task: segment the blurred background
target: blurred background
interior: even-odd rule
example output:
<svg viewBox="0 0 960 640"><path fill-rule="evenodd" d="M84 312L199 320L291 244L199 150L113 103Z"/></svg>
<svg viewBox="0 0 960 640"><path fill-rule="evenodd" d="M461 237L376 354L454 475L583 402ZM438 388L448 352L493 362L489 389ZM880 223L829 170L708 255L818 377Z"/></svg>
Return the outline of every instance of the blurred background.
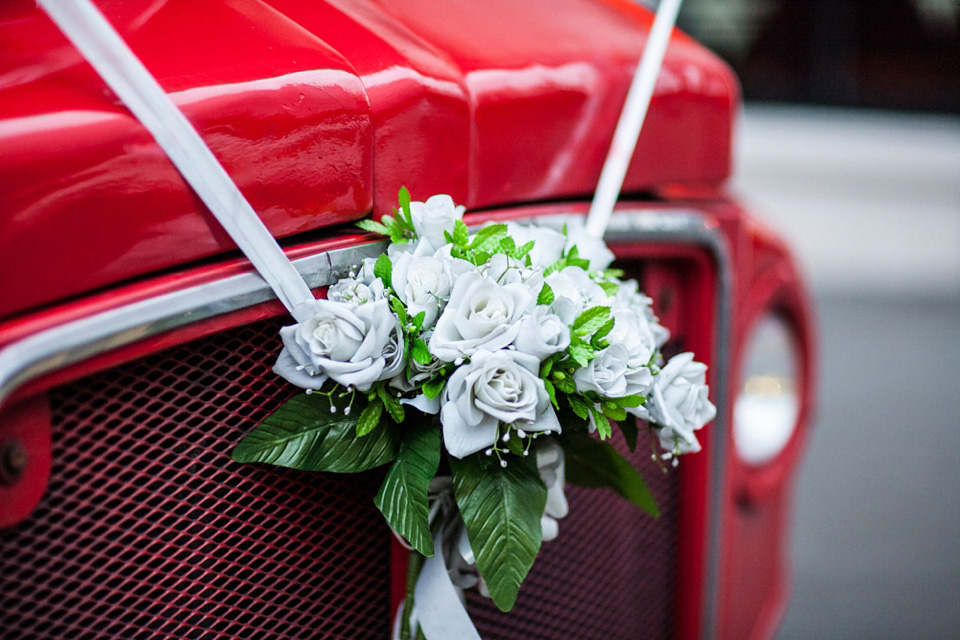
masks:
<svg viewBox="0 0 960 640"><path fill-rule="evenodd" d="M726 59L741 77L746 106L738 128L737 169L733 190L791 243L815 297L820 331L819 403L815 427L796 489L793 594L777 639L839 638L890 639L960 638L960 213L960 0L685 0L680 26Z"/></svg>

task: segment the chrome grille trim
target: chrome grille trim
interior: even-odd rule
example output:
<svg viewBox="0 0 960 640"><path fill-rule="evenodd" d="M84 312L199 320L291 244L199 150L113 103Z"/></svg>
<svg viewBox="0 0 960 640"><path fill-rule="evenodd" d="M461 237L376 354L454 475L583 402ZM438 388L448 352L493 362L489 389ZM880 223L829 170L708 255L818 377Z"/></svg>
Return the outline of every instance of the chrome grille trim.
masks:
<svg viewBox="0 0 960 640"><path fill-rule="evenodd" d="M114 309L43 331L14 342L0 350L0 406L19 387L39 377L83 360L161 333L202 320L249 307L276 298L266 282L256 273L247 273L192 287ZM721 436L728 432L725 407L728 391L729 337L732 326L732 266L725 237L717 227L708 223L703 214L693 209L648 209L625 207L615 211L604 238L608 242L651 242L701 246L709 251L717 266L713 367L714 371L714 395L720 408L711 428L722 437L712 437L711 460L711 501L708 528L702 638L713 638L716 632L719 577L719 557L722 515L722 487L725 438ZM385 250L386 242L371 242L348 248L335 250L295 260L294 264L311 288L333 284L350 267L365 258L378 256ZM536 222L560 225L569 220L583 219L583 213L537 216Z"/></svg>

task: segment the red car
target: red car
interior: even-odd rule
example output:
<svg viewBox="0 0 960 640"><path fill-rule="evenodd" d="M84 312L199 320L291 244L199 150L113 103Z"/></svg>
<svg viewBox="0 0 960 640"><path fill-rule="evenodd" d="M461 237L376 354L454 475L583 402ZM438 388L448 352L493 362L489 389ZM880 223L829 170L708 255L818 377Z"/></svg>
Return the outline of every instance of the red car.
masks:
<svg viewBox="0 0 960 640"><path fill-rule="evenodd" d="M244 434L295 392L270 371L287 313L153 140L44 13L29 0L0 6L0 634L4 638L386 638L404 588L405 558L371 501L382 474L339 476L236 464L228 454ZM97 4L199 132L309 283L321 291L349 266L384 250L382 242L350 224L363 216L388 214L402 185L419 201L440 192L467 206L469 221L582 216L588 207L631 76L649 31L652 14L627 0L428 3L404 0L101 1ZM639 280L672 337L668 352L692 350L708 364L717 417L700 436L704 451L664 474L641 445L631 459L646 475L664 514L655 520L605 492L570 489L571 512L557 541L545 544L512 612L504 615L478 594L468 594L468 608L483 638L770 638L787 602L791 487L807 430L813 375L811 312L788 249L726 193L739 85L723 62L681 33L674 34L607 239L626 273Z"/></svg>

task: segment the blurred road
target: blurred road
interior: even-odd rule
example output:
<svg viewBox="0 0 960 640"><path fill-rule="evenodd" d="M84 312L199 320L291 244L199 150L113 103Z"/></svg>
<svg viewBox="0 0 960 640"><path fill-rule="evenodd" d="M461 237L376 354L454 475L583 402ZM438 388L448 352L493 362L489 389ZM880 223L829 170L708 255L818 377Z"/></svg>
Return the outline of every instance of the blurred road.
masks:
<svg viewBox="0 0 960 640"><path fill-rule="evenodd" d="M749 107L739 130L738 189L793 246L814 287L821 337L818 417L796 491L793 595L778 640L829 638L880 640L960 638L960 276L960 119L820 109Z"/></svg>

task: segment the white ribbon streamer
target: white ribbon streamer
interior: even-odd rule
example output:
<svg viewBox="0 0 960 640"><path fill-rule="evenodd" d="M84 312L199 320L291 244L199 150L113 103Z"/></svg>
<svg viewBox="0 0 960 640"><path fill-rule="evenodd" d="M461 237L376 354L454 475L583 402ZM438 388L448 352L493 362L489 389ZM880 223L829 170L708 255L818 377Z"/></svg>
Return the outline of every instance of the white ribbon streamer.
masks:
<svg viewBox="0 0 960 640"><path fill-rule="evenodd" d="M451 580L446 564L443 547L444 526L443 522L434 537L434 556L426 559L415 587L414 598L417 622L428 640L454 639L463 640L481 640L480 636L473 624L460 597L460 593Z"/></svg>
<svg viewBox="0 0 960 640"><path fill-rule="evenodd" d="M297 306L314 299L310 289L230 177L186 118L96 7L88 0L37 0L41 6L155 139L179 171L298 322L304 320Z"/></svg>
<svg viewBox="0 0 960 640"><path fill-rule="evenodd" d="M621 188L651 101L657 79L682 0L661 0L646 44L623 107L586 221L586 232L593 237L603 237Z"/></svg>
<svg viewBox="0 0 960 640"><path fill-rule="evenodd" d="M444 476L432 480L428 493L430 505L429 520L435 533L433 538L434 556L426 559L414 589L414 603L411 611L407 612L402 604L397 612L393 627L392 640L399 640L403 616L407 616L412 638L419 626L427 640L481 640L465 607L463 595L464 590L476 586L484 597L490 597L485 584L476 567L475 558L453 495L451 478ZM536 444L537 465L540 476L547 488L548 498L540 524L553 535L544 535L543 540L548 542L557 536L557 519L567 516L568 506L564 491L565 479L563 450L552 438L546 438Z"/></svg>

